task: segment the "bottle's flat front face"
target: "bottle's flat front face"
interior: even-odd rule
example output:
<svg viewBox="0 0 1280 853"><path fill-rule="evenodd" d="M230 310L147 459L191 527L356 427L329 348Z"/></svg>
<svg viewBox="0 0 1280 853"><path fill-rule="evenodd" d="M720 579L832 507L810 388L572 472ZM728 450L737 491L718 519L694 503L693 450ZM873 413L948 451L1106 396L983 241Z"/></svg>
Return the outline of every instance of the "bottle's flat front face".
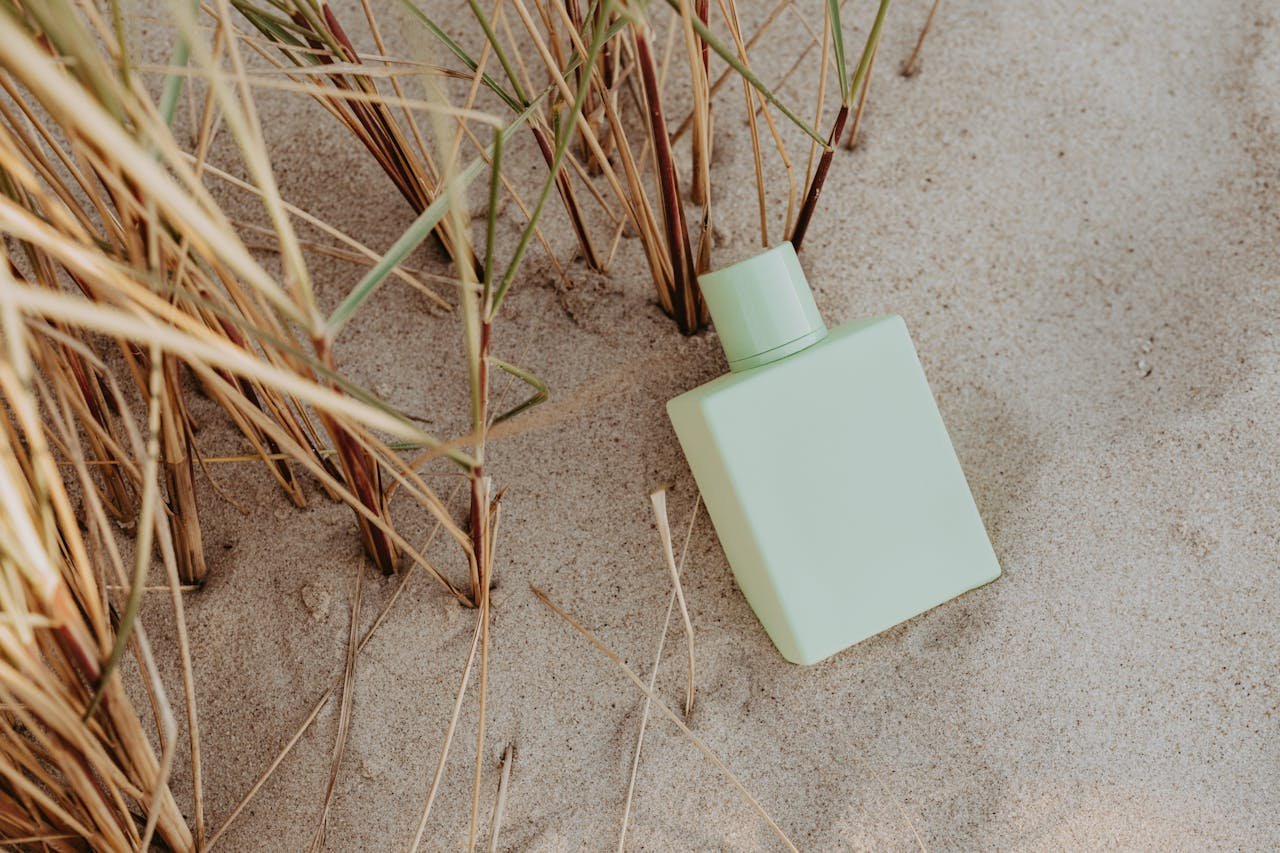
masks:
<svg viewBox="0 0 1280 853"><path fill-rule="evenodd" d="M673 418L738 581L785 657L810 664L997 577L999 567L905 327L899 318L883 318L837 328L821 343L776 363L709 384L686 407L672 406ZM715 454L712 464L700 464L697 454ZM697 430L679 421L700 420Z"/></svg>

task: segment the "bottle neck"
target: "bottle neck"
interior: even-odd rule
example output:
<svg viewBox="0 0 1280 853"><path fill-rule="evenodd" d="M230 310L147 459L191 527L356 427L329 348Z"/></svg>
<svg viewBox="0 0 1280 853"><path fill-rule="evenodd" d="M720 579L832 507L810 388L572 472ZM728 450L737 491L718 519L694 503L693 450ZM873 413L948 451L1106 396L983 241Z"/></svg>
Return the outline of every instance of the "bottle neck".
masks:
<svg viewBox="0 0 1280 853"><path fill-rule="evenodd" d="M793 247L788 241L771 249L726 268L699 276L699 284L731 370L735 372L752 369L784 358L821 340L827 331Z"/></svg>
<svg viewBox="0 0 1280 853"><path fill-rule="evenodd" d="M736 373L745 371L778 361L803 350L821 341L826 337L828 332L825 326L815 329L807 334L786 343L763 352L757 353L747 358L729 362L730 371Z"/></svg>

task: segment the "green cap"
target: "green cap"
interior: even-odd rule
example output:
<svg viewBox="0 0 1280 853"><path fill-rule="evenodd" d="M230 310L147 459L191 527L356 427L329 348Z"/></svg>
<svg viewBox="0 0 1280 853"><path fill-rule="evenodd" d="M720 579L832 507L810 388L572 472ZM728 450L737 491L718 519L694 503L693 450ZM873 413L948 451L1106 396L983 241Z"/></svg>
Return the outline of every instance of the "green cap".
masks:
<svg viewBox="0 0 1280 853"><path fill-rule="evenodd" d="M740 371L766 364L810 346L828 334L792 245L788 240L750 259L699 277L699 284L732 371Z"/></svg>

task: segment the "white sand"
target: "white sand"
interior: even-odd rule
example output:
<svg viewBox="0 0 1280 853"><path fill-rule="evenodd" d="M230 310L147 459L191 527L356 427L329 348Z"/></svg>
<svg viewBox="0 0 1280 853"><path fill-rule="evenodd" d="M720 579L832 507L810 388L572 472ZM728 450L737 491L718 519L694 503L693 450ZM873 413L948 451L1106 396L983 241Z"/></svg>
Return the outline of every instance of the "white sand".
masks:
<svg viewBox="0 0 1280 853"><path fill-rule="evenodd" d="M913 848L916 832L928 848L1280 847L1280 597L1278 593L1280 433L1280 16L1263 0L1185 4L943 4L916 78L897 77L929 2L905 0L892 9L859 152L840 152L803 258L829 324L890 311L906 317L1006 574L997 582L810 668L780 659L735 587L705 514L694 528L685 588L697 636L699 698L690 724L803 849ZM725 370L714 334L683 340L656 308L637 244L626 239L611 280L574 271L577 287L566 291L534 252L497 332L497 353L542 375L561 402L588 388L593 401L556 425L495 444L490 467L503 498L481 805L486 825L504 747L517 748L500 844L505 849L599 849L615 845L643 698L615 667L532 597L539 585L646 675L670 589L646 495L670 480L673 525L684 528L694 489L662 407L668 398ZM188 602L198 681L209 825L217 827L341 671L354 578L363 571L365 626L396 587L365 566L349 512L311 489L310 509L292 510L258 468L217 466L216 476L252 514L204 493L212 581ZM358 662L351 733L329 820L329 848L403 849L409 842L434 769L475 620L419 573ZM429 314L421 297L396 284L348 329L338 352L345 369L447 435L461 429L466 408L457 319ZM411 217L385 177L329 118L290 95L261 101L285 195L376 246L388 246ZM628 839L633 849L769 849L777 842L741 796L670 723L655 716L646 741ZM333 702L221 842L228 849L302 849L313 833L338 723ZM727 262L752 251L751 160L744 127L736 118L719 124L718 188ZM467 838L477 710L473 685L428 831L430 849L457 849ZM657 687L672 708L682 702L685 644L674 622ZM317 260L317 279L331 304L359 275L350 265ZM205 450L237 447L208 403L198 404ZM399 514L413 542L427 527L404 503ZM458 555L435 547L444 569L462 578ZM556 226L556 246L567 256L573 245ZM872 7L847 13L863 28ZM791 17L778 33L805 34ZM441 268L425 251L414 262Z"/></svg>

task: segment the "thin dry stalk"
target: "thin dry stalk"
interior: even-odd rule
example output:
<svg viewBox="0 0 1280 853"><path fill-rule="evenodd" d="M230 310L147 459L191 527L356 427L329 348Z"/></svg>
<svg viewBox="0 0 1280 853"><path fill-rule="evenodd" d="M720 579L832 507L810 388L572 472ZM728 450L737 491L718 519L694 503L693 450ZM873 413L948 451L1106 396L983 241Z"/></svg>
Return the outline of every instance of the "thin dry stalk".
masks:
<svg viewBox="0 0 1280 853"><path fill-rule="evenodd" d="M478 691L478 710L471 813L468 836L468 850L474 850L478 835L481 784L484 759L490 631L490 598L492 555L499 519L498 503L491 505L488 517L493 519L492 526L485 541L488 551L481 562L486 568L484 583L480 596L479 607L479 616L481 636L480 653L480 669ZM486 482L486 495L489 490Z"/></svg>
<svg viewBox="0 0 1280 853"><path fill-rule="evenodd" d="M686 691L685 714L687 720L692 714L695 695L696 672L694 631L680 580L680 571L675 558L666 504L666 491L654 492L650 497L664 555L671 577L674 594L678 603L686 637L688 664Z"/></svg>
<svg viewBox="0 0 1280 853"><path fill-rule="evenodd" d="M207 570L196 496L194 459L191 450L193 442L189 426L190 419L183 401L178 361L171 357L163 359L161 370L164 378L165 397L170 403L165 407L161 431L166 489L169 499L169 513L179 564L179 573L183 583L197 585L204 583Z"/></svg>
<svg viewBox="0 0 1280 853"><path fill-rule="evenodd" d="M195 67L208 85L194 156L180 150L158 112L134 83L125 51L88 1L58 0L19 19L0 13L0 84L8 97L0 112L0 230L19 257L0 256L6 349L0 364L0 399L6 412L0 436L16 467L0 468L0 500L8 501L0 527L0 622L0 824L6 838L75 835L100 848L135 847L157 841L181 851L203 842L203 803L195 693L180 593L204 577L191 420L183 399L185 370L226 410L291 498L302 499L287 459L313 474L324 489L353 505L374 561L389 568L403 549L458 597L462 595L391 527L381 477L387 471L413 501L437 517L469 556L473 544L417 473L368 430L380 429L472 470L480 466L457 446L474 444L476 435L441 443L342 378L332 360L331 324L318 314L299 242L289 223L295 211L278 194L236 39L224 39L228 4L217 3L214 47L199 41L190 15L177 21ZM155 536L173 598L193 769L194 840L168 788L177 730L136 616L145 578L127 584L107 515L139 518L139 532ZM214 127L226 123L270 219L286 273L283 285L262 268L201 183ZM142 732L115 670L126 643L136 652L157 720L159 759ZM152 453L146 454L117 383L134 385L153 412ZM82 543L66 482L91 506L93 551ZM130 590L118 623L113 626L107 587ZM94 350L104 339L121 354L111 367ZM479 561L486 580L493 553L489 539ZM335 449L324 448L314 418L326 429ZM35 386L50 403L41 410L32 403ZM313 341L312 356L295 346L299 338ZM49 446L72 464L54 464ZM88 555L105 554L108 570ZM139 543L140 562L152 549Z"/></svg>
<svg viewBox="0 0 1280 853"><path fill-rule="evenodd" d="M506 746L501 761L501 772L490 821L489 853L497 853L499 846L500 833L505 812L507 797L514 759L514 741Z"/></svg>
<svg viewBox="0 0 1280 853"><path fill-rule="evenodd" d="M96 211L115 206L126 220L136 223L133 231L111 231L123 241L120 253L130 258L142 277L154 267L178 270L167 284L174 293L189 293L188 302L173 300L172 308L189 310L212 330L248 350L253 347L234 312L243 312L249 328L265 329L278 341L288 337L271 314L262 312L257 296L244 293L222 264L248 255L234 250L234 236L220 242L217 252L209 252L208 240L226 235L230 228L199 220L193 227L180 195L167 195L169 219L157 222L157 205L142 202L127 187L145 185L165 199L165 186L153 175L117 178L117 166L107 166L99 142L115 133L109 124L93 121L93 112L71 106L79 97L71 89L50 87L58 78L30 76L26 65L13 68L32 89L52 116L66 123L61 127L85 161L102 164L94 172L110 193L106 204L95 202ZM189 420L183 409L176 362L172 360L165 367L171 403L164 416L163 445L174 535L184 578L195 581L204 577L203 558L195 502ZM243 410L249 407L269 411L305 444L315 445L314 432L295 404L264 385L237 380L239 394L219 398L263 456L279 451L252 427ZM100 282L89 269L65 269L92 299L110 298L120 281ZM38 214L48 221L70 223L72 215L91 222L76 209L46 201L39 203ZM34 269L51 271L42 278L50 289L60 289L56 270L69 257L56 250ZM286 465L276 460L269 468L296 501L302 496ZM120 348L136 377L145 375L145 369L127 345ZM23 179L25 193L18 200L33 203L42 198L29 179ZM111 156L130 154L135 141L118 137ZM268 359L296 369L298 360L293 355L266 353ZM101 194L98 184L86 181L78 186L92 199ZM125 169L149 170L151 166L144 159L133 159ZM90 239L83 228L74 228L68 235L80 243ZM172 156L172 141L162 136L152 139ZM53 245L27 242L34 252L50 253ZM127 102L147 120L146 104ZM171 229L185 235L180 244L170 238ZM265 286L265 277L256 273L247 277ZM129 234L143 234L145 245L139 245ZM58 198L67 199L74 195L58 190ZM153 134L161 131L153 122L147 126ZM21 50L9 58L22 63ZM27 55L26 63L38 63L35 56ZM250 260L241 272L254 268Z"/></svg>
<svg viewBox="0 0 1280 853"><path fill-rule="evenodd" d="M850 126L850 130L844 144L847 150L853 150L856 146L864 110L867 104L871 82L873 75L875 59L878 55L878 46L873 52L868 67L868 73L863 81L853 119Z"/></svg>
<svg viewBox="0 0 1280 853"><path fill-rule="evenodd" d="M417 823L414 838L410 847L410 853L416 853L422 842L429 816L440 786L451 748L474 661L482 633L482 621L478 618L467 658L461 674L460 683L452 713L442 743L440 754L424 804Z"/></svg>
<svg viewBox="0 0 1280 853"><path fill-rule="evenodd" d="M650 141L654 148L667 258L672 274L669 291L663 301L664 306L670 303L672 315L683 335L693 334L701 327L705 310L696 282L695 264L689 241L674 158L663 110L656 66L650 43L651 31L645 25L634 28L633 37L647 109L650 132Z"/></svg>
<svg viewBox="0 0 1280 853"><path fill-rule="evenodd" d="M553 602L543 590L530 586L532 593L556 615L581 635L593 646L615 664L623 673L685 736L731 783L748 802L789 850L798 853L797 848L761 804L748 790L716 754L681 720L679 715L654 694L618 654L564 610Z"/></svg>
<svg viewBox="0 0 1280 853"><path fill-rule="evenodd" d="M760 246L769 246L765 177L762 152L757 123L757 113L754 107L754 98L750 85L743 79L742 86L750 136L756 185L760 232ZM720 0L720 9L727 23L740 59L745 64L747 60L747 47L742 40L740 23L736 3L732 0ZM758 36L764 28L756 32Z"/></svg>
<svg viewBox="0 0 1280 853"><path fill-rule="evenodd" d="M63 346L30 328L11 297L19 286L6 255L0 251L0 307L4 348L0 355L0 398L5 414L0 420L0 609L7 616L0 625L0 783L0 825L6 837L74 835L106 849L139 846L150 825L172 849L192 849L192 837L166 783L170 757L158 760L118 677L99 664L109 658L117 639L107 619L109 610L72 501L50 451L50 442L73 448L80 445L61 414L74 412L75 389L62 384L49 390L35 371ZM96 514L95 535L114 536L105 512ZM172 727L160 724L161 743L172 745ZM60 413L52 416L37 400L37 390ZM102 695L92 716L85 719L98 686ZM163 718L171 720L159 685ZM134 812L145 816L139 825L134 823ZM92 479L79 482L92 491ZM86 466L76 470L87 478Z"/></svg>
<svg viewBox="0 0 1280 853"><path fill-rule="evenodd" d="M287 742L241 798L222 824L210 838L206 849L211 849L230 827L271 777L306 733L345 679L347 669L344 662L343 669L334 676L328 688L320 695L303 721ZM364 634L356 648L356 658L360 655L376 634L401 597L414 573L415 564L401 574L394 590L368 630ZM443 526L437 521L421 547L422 552L428 549ZM449 497L450 501L457 496L459 490L455 489Z"/></svg>
<svg viewBox="0 0 1280 853"><path fill-rule="evenodd" d="M760 26L744 45L735 45L738 49L740 58L746 65L745 56L768 32L785 11L793 6L795 0L781 0L770 11ZM710 88L710 94L713 98L735 74L735 70L731 66L720 73ZM730 0L728 10L721 2L721 9L727 21L732 14L731 27L740 29L740 25L737 21L736 0ZM673 141L679 140L691 128L694 118L691 112L672 135ZM749 86L744 77L740 79Z"/></svg>
<svg viewBox="0 0 1280 853"><path fill-rule="evenodd" d="M936 14L940 5L940 0L934 0L920 32L912 52L900 70L901 77L911 78L916 72L916 67L926 38L932 26Z"/></svg>
<svg viewBox="0 0 1280 853"><path fill-rule="evenodd" d="M261 4L247 0L234 0L233 6L292 63L303 69L319 67L332 72L325 79L328 89L314 88L313 95L357 138L378 163L416 214L423 212L437 198L441 178L427 148L413 145L393 112L389 98L378 93L377 78L359 68L364 63L329 4L320 4L318 10L307 2L283 2L278 13L271 3ZM456 262L475 266L479 261L461 247L465 238L446 220L435 230L442 244ZM294 26L286 28L278 16L281 11ZM294 75L300 82L305 75Z"/></svg>
<svg viewBox="0 0 1280 853"><path fill-rule="evenodd" d="M805 200L789 239L798 252L801 248L827 176L836 145L841 139L850 108L850 93L862 90L865 80L869 78L872 63L879 41L883 25L891 0L881 0L858 66L851 81L846 84L843 75L843 61L839 62L841 77L841 102L823 153L806 193ZM828 19L835 17L834 24L838 26L838 4L833 2L828 5ZM838 56L843 56L843 47L837 47ZM842 46L843 39L842 34L836 42Z"/></svg>
<svg viewBox="0 0 1280 853"><path fill-rule="evenodd" d="M691 201L696 205L707 208L711 200L711 105L708 76L709 72L709 47L696 33L692 25L692 17L695 13L704 26L708 25L709 0L698 0L696 11L690 7L690 0L681 0L679 11L689 65L689 80L692 92L691 116L693 120L693 130L691 151L692 163L692 178L690 186Z"/></svg>
<svg viewBox="0 0 1280 853"><path fill-rule="evenodd" d="M651 710L651 699L646 695L643 706L625 799L617 850L621 853L625 850L625 842L644 742ZM654 692L658 673L672 616L676 605L676 596L674 588L668 600L668 605L658 637L653 663L650 670L648 688L650 695ZM682 574L694 526L701 504L701 494L696 497L694 508L690 515L681 552L677 574Z"/></svg>
<svg viewBox="0 0 1280 853"><path fill-rule="evenodd" d="M359 642L359 630L363 572L358 568L355 573L354 588L350 610L349 632L342 680L339 718L329 775L326 785L316 829L309 848L315 852L324 848L329 814L347 742L351 718L351 710L354 688L356 653Z"/></svg>
<svg viewBox="0 0 1280 853"><path fill-rule="evenodd" d="M821 39L820 57L818 63L819 71L816 89L817 93L815 100L814 117L815 126L821 125L827 85L827 75L830 64L829 60L831 49L831 15L827 14L824 18ZM818 147L816 141L810 140L805 172L806 185L812 180L814 165ZM808 23L801 14L795 15L807 29ZM829 144L823 153L830 150Z"/></svg>

